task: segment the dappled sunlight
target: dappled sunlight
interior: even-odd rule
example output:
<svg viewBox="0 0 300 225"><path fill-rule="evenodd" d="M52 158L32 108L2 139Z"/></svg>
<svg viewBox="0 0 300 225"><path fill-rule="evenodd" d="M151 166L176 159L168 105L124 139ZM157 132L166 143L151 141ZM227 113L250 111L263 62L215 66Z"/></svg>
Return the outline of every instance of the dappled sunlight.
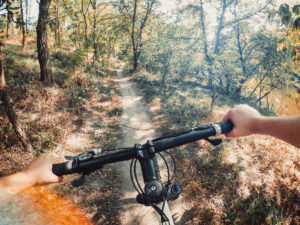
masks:
<svg viewBox="0 0 300 225"><path fill-rule="evenodd" d="M125 101L123 101L126 106L126 107L130 107L134 105L135 103L136 105L136 102L141 100L142 98L142 96L132 97L133 96L128 96L128 97L123 100Z"/></svg>

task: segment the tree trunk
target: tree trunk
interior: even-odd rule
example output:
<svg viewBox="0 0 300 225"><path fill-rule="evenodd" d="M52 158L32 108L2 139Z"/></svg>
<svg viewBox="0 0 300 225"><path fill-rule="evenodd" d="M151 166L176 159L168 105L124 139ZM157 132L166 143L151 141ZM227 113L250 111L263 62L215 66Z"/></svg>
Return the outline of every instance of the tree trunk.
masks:
<svg viewBox="0 0 300 225"><path fill-rule="evenodd" d="M208 66L208 71L209 75L208 80L208 85L211 91L213 90L213 73L211 69L212 63L212 59L209 55L208 50L207 38L205 22L205 16L203 7L203 3L202 0L200 0L200 5L199 9L200 15L200 22L203 39L204 48L205 60L207 62Z"/></svg>
<svg viewBox="0 0 300 225"><path fill-rule="evenodd" d="M28 0L25 0L25 7L26 7L25 11L26 15L25 25L26 35L28 31L28 24L30 13L29 7L30 8Z"/></svg>
<svg viewBox="0 0 300 225"><path fill-rule="evenodd" d="M55 9L55 25L54 29L55 35L55 46L60 46L60 35L59 28L60 30L59 17L59 2L60 1L56 0Z"/></svg>
<svg viewBox="0 0 300 225"><path fill-rule="evenodd" d="M50 61L49 56L48 48L47 31L48 20L49 16L49 12L48 11L50 6L51 0L41 0L40 2L39 9L39 13L37 27L36 29L37 33L37 42L38 56L40 67L41 76L40 80L45 84L51 84L52 82L52 70Z"/></svg>
<svg viewBox="0 0 300 225"><path fill-rule="evenodd" d="M238 96L240 96L242 88L242 87L245 83L248 78L246 64L244 54L244 49L241 44L240 30L240 26L238 22L236 25L236 32L237 44L239 55L240 61L242 68L243 74L243 78L239 80L239 85L236 89L235 94ZM233 15L234 13L235 18L237 18L236 10L237 2L236 3L234 9Z"/></svg>
<svg viewBox="0 0 300 225"><path fill-rule="evenodd" d="M136 42L135 37L135 26L136 18L137 4L137 0L134 0L134 6L133 10L132 23L131 38L133 50L133 71L135 72L137 69L138 63L137 50L135 40Z"/></svg>
<svg viewBox="0 0 300 225"><path fill-rule="evenodd" d="M172 50L169 49L167 56L168 58L167 57L167 62L164 67L164 72L162 77L161 86L164 88L166 88L166 81L167 75L169 71L170 59L171 61L172 54Z"/></svg>
<svg viewBox="0 0 300 225"><path fill-rule="evenodd" d="M264 98L269 96L268 95L272 92L270 91L274 90L274 88L273 86L270 90L263 95L262 94L261 96L262 92L260 92L260 96L258 100L256 102L260 101ZM267 99L267 101L268 101L268 100Z"/></svg>
<svg viewBox="0 0 300 225"><path fill-rule="evenodd" d="M33 148L24 130L23 129L21 124L13 108L13 104L6 91L6 86L5 82L4 71L2 62L3 62L2 58L1 45L0 48L0 98L4 106L6 114L7 115L9 120L13 127L15 132L18 139L21 143L24 150L29 152L33 152Z"/></svg>
<svg viewBox="0 0 300 225"><path fill-rule="evenodd" d="M132 19L132 26L131 35L133 51L133 71L136 71L138 66L138 60L142 50L142 37L143 31L145 27L147 21L152 11L152 8L155 2L155 0L147 0L146 3L146 9L145 16L137 21L141 21L137 37L135 35L135 24L138 18L137 17L137 11L138 5L137 7L138 0L134 0L133 14Z"/></svg>
<svg viewBox="0 0 300 225"><path fill-rule="evenodd" d="M264 80L266 77L265 75L259 82L253 90L249 96L251 99L252 96L255 92L259 86Z"/></svg>
<svg viewBox="0 0 300 225"><path fill-rule="evenodd" d="M93 9L93 48L94 52L93 57L93 61L95 64L98 60L99 59L98 54L98 41L96 31L97 33L97 1L95 0L94 1L90 1Z"/></svg>
<svg viewBox="0 0 300 225"><path fill-rule="evenodd" d="M88 32L87 34L88 30L87 32L88 28L86 16L86 13L84 7L84 0L81 0L81 9L84 21L85 29L85 40L87 43L88 39Z"/></svg>
<svg viewBox="0 0 300 225"><path fill-rule="evenodd" d="M6 38L9 38L9 34L10 22L11 22L10 19L10 14L8 8L7 9L7 16L6 31Z"/></svg>
<svg viewBox="0 0 300 225"><path fill-rule="evenodd" d="M214 54L219 54L219 49L221 37L221 32L223 29L223 25L224 17L226 10L228 6L229 5L227 5L225 0L220 1L222 2L222 11L220 16L219 21L218 27L216 33L216 37L214 49Z"/></svg>
<svg viewBox="0 0 300 225"><path fill-rule="evenodd" d="M26 35L25 25L24 18L23 4L23 0L20 0L20 4L21 18L22 26L21 24L22 34L22 48L24 48L25 47Z"/></svg>

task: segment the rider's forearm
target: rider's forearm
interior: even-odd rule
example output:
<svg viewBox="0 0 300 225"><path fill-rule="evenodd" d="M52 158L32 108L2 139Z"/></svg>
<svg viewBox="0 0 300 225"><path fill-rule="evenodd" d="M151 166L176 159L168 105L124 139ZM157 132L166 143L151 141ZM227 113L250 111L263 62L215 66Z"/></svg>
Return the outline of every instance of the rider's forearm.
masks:
<svg viewBox="0 0 300 225"><path fill-rule="evenodd" d="M22 190L32 186L36 184L35 183L33 179L25 172L19 172L8 176L2 177L0 179L0 191L3 193L11 194L15 194Z"/></svg>
<svg viewBox="0 0 300 225"><path fill-rule="evenodd" d="M270 135L277 138L287 142L299 148L300 148L300 116L291 116L289 117L264 117L260 118L255 121L255 128L254 133L261 134Z"/></svg>

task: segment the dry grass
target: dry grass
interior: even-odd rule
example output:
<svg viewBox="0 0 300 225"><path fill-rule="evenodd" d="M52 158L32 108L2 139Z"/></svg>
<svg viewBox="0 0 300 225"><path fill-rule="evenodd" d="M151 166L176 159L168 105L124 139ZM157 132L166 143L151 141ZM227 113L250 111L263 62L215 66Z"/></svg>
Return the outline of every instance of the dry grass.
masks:
<svg viewBox="0 0 300 225"><path fill-rule="evenodd" d="M100 147L105 148L115 146L116 142L120 135L119 122L119 114L120 103L117 86L114 82L113 68L108 69L104 77L85 73L84 68L78 67L76 71L68 73L68 79L52 86L45 86L38 81L39 77L38 71L36 54L34 50L36 43L32 42L22 51L17 42L10 40L7 44L5 56L12 61L6 61L13 67L23 72L12 70L5 70L8 83L8 91L14 103L14 107L38 156L41 152L51 152L58 161L62 161L64 155L75 154L92 147ZM74 203L78 204L95 224L119 224L117 213L118 209L113 207L118 199L116 195L118 188L118 176L113 169L107 168L100 172L93 173L88 179L88 183L80 188L73 188L70 183L76 176L67 177L62 185L55 185L51 187L57 193L61 193ZM0 174L4 175L21 170L31 159L28 153L23 151L1 107L0 110L0 152ZM54 75L56 74L58 63L53 63Z"/></svg>
<svg viewBox="0 0 300 225"><path fill-rule="evenodd" d="M277 224L299 224L299 217L300 173L299 162L300 154L298 149L274 138L266 136L253 135L248 137L229 139L224 139L224 144L215 148L205 141L201 141L172 150L177 160L179 171L178 178L183 188L183 195L192 202L192 207L185 212L179 224ZM135 79L147 97L150 105L154 120L155 127L164 133L168 133L180 129L187 124L191 124L195 117L190 118L191 121L184 121L188 119L181 113L183 103L191 105L200 100L204 112L205 110L205 99L210 99L204 90L178 86L176 92L180 93L176 97L182 101L170 101L164 97L171 92L164 93L151 89L151 83L155 82L155 78L149 78L150 83L147 76L140 75ZM203 124L220 121L230 107L226 106L219 106L208 116L199 121ZM178 114L183 121L174 122L173 115ZM168 114L171 107L173 114ZM189 109L185 108L187 115ZM210 103L206 100L206 104Z"/></svg>

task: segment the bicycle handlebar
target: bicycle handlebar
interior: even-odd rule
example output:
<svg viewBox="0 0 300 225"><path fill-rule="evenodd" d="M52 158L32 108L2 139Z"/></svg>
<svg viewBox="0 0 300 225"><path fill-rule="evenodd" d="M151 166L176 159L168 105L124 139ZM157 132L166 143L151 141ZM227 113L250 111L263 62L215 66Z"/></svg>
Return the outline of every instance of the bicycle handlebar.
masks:
<svg viewBox="0 0 300 225"><path fill-rule="evenodd" d="M86 158L81 160L77 159L56 164L53 164L52 169L53 173L59 176L75 173L86 173L94 171L102 168L106 164L128 160L132 159L137 158L137 150L146 149L146 144L128 149L107 155L96 157ZM230 132L233 128L233 124L230 120L217 123L199 127L186 131L179 135L160 139L154 139L152 142L156 153L175 147L179 146L202 139L207 139L213 136L223 134Z"/></svg>

